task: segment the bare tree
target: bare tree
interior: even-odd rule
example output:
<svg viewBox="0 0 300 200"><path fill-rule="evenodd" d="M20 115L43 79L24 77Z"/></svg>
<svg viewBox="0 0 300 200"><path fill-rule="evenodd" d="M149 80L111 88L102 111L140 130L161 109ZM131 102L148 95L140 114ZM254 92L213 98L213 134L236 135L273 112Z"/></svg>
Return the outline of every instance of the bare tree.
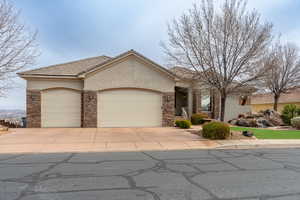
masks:
<svg viewBox="0 0 300 200"><path fill-rule="evenodd" d="M263 83L266 88L272 93L274 98L274 102L273 107L277 112L278 102L281 94L285 93L294 88L300 85L300 62L299 51L297 47L293 44L289 43L283 45L279 42L273 46L265 61L265 65L271 70L267 74L265 79L263 79Z"/></svg>
<svg viewBox="0 0 300 200"><path fill-rule="evenodd" d="M178 20L174 19L168 27L169 42L163 45L164 50L169 57L178 64L192 69L199 75L199 80L220 92L221 106L220 119L224 121L225 104L227 96L240 88L250 84L264 75L266 71L261 61L265 51L272 39L272 24L260 22L260 15L255 11L250 12L246 10L247 2L244 0L225 0L221 7L216 9L213 0L203 0L199 6L195 4L193 8L181 16Z"/></svg>
<svg viewBox="0 0 300 200"><path fill-rule="evenodd" d="M0 0L0 95L3 95L5 90L12 87L11 82L11 78L15 76L15 72L33 63L37 55L36 46L35 44L36 32L32 33L20 22L19 17L19 12L9 1L5 0Z"/></svg>

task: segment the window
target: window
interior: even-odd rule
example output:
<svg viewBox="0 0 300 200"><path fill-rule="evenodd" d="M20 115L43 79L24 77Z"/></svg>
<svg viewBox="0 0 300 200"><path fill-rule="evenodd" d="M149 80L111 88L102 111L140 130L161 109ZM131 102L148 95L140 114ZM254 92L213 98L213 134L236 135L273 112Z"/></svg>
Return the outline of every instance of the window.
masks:
<svg viewBox="0 0 300 200"><path fill-rule="evenodd" d="M210 96L209 92L204 92L206 93L202 93L201 100L201 110L204 111L211 111L211 94Z"/></svg>

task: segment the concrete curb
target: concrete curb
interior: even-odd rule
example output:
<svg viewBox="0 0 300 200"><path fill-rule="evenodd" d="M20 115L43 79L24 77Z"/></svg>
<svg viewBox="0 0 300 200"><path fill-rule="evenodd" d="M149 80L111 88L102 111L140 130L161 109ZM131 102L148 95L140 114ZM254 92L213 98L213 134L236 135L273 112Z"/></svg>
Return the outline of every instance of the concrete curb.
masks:
<svg viewBox="0 0 300 200"><path fill-rule="evenodd" d="M217 149L246 149L263 148L300 148L300 144L224 144L214 148Z"/></svg>

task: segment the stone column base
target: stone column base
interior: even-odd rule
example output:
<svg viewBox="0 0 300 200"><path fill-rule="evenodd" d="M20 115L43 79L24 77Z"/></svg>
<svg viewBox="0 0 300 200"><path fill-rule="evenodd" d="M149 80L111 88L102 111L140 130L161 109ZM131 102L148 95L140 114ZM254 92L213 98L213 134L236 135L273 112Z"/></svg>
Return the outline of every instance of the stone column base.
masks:
<svg viewBox="0 0 300 200"><path fill-rule="evenodd" d="M27 128L41 128L41 92L38 90L27 90L26 93L26 112Z"/></svg>
<svg viewBox="0 0 300 200"><path fill-rule="evenodd" d="M97 91L83 91L82 96L82 127L87 128L96 128L97 126Z"/></svg>
<svg viewBox="0 0 300 200"><path fill-rule="evenodd" d="M169 92L171 93L163 93L162 102L162 126L165 127L172 127L174 126L175 114L175 93L173 92Z"/></svg>

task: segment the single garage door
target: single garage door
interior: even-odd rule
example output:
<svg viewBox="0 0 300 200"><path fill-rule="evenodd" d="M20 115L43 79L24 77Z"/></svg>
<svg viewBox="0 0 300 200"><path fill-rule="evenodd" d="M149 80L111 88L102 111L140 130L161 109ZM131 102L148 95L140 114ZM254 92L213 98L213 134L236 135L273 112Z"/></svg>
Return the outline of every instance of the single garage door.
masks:
<svg viewBox="0 0 300 200"><path fill-rule="evenodd" d="M81 93L77 91L65 89L56 89L54 90L47 90L42 92L41 97L41 122L42 127L81 127Z"/></svg>
<svg viewBox="0 0 300 200"><path fill-rule="evenodd" d="M161 94L149 91L129 89L127 90L114 90L106 91L98 93L98 127L156 127L162 125L162 96Z"/></svg>

